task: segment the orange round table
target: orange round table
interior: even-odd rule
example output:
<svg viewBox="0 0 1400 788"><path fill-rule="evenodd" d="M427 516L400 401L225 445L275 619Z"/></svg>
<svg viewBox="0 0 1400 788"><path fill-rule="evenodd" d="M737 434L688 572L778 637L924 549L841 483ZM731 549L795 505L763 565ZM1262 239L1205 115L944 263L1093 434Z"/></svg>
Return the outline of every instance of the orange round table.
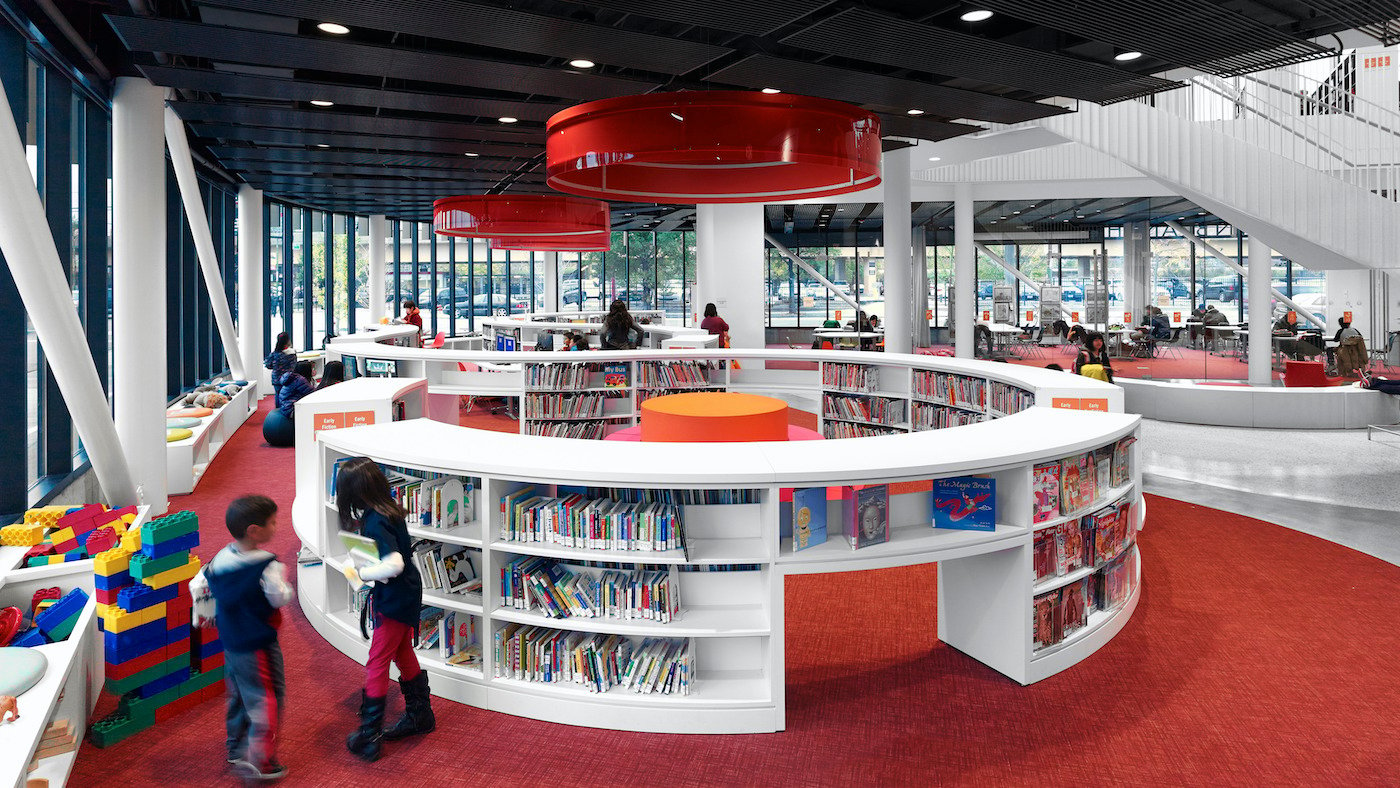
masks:
<svg viewBox="0 0 1400 788"><path fill-rule="evenodd" d="M784 441L788 439L788 405L780 399L758 395L728 392L698 392L660 396L642 403L641 438L642 442L715 442Z"/></svg>

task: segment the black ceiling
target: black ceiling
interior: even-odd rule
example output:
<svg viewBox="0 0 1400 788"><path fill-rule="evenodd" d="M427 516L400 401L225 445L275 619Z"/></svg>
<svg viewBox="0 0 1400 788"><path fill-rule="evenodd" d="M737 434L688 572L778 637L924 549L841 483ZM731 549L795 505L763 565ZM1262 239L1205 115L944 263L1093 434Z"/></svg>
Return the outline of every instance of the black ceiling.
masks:
<svg viewBox="0 0 1400 788"><path fill-rule="evenodd" d="M1399 32L1400 3L1393 0L976 0L976 4L890 0L602 0L440 0L430 3L360 0L108 0L113 4L58 0L117 73L139 73L176 91L175 110L190 124L196 148L231 174L278 197L322 209L426 219L434 197L463 192L543 193L543 124L552 113L583 100L667 90L765 87L850 101L881 114L886 135L937 141L978 130L982 123L1015 123L1066 111L1043 101L1051 96L1105 103L1140 97L1178 84L1150 75L1183 66L1227 75L1328 55L1329 51L1307 39L1353 27ZM673 206L619 205L619 224L674 227L692 215ZM958 18L973 6L997 12L990 20L971 24ZM352 32L338 37L315 28L323 20L347 25ZM1114 55L1130 48L1146 55L1129 63L1115 62ZM571 68L574 57L596 62L594 69ZM126 63L110 50L114 30ZM98 27L104 12L111 31Z"/></svg>

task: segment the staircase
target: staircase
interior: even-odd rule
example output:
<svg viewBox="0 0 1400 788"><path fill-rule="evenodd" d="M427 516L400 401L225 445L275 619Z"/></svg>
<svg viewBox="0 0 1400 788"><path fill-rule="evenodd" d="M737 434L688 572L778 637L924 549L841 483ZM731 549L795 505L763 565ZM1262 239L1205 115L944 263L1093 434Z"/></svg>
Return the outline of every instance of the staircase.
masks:
<svg viewBox="0 0 1400 788"><path fill-rule="evenodd" d="M1081 103L1079 111L1035 122L1059 136L1110 156L1172 189L1241 230L1262 240L1280 254L1310 269L1400 269L1400 114L1337 92L1336 87L1310 82L1292 70L1281 69L1229 80L1199 76L1185 87L1143 100L1104 106Z"/></svg>

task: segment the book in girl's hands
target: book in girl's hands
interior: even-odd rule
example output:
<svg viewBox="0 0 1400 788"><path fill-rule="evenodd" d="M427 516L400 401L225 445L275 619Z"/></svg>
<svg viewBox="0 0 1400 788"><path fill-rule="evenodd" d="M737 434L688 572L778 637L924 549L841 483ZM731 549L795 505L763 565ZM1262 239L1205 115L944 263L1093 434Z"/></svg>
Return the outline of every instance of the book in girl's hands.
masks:
<svg viewBox="0 0 1400 788"><path fill-rule="evenodd" d="M889 541L888 500L888 484L843 488L843 523L848 542L853 550Z"/></svg>
<svg viewBox="0 0 1400 788"><path fill-rule="evenodd" d="M1062 514L1068 514L1087 507L1091 503L1095 472L1087 454L1082 454L1062 460L1060 478L1061 483L1060 508Z"/></svg>
<svg viewBox="0 0 1400 788"><path fill-rule="evenodd" d="M1107 495L1111 485L1111 468L1114 450L1112 446L1106 446L1098 449L1091 455L1095 465L1095 497Z"/></svg>
<svg viewBox="0 0 1400 788"><path fill-rule="evenodd" d="M994 531L996 518L995 499L995 479L982 477L956 477L934 480L932 493L933 528L982 531Z"/></svg>
<svg viewBox="0 0 1400 788"><path fill-rule="evenodd" d="M793 552L800 551L824 543L827 539L827 508L826 487L802 488L793 490L792 517Z"/></svg>
<svg viewBox="0 0 1400 788"><path fill-rule="evenodd" d="M1036 464L1033 469L1033 522L1038 523L1047 521L1054 518L1060 514L1060 462Z"/></svg>
<svg viewBox="0 0 1400 788"><path fill-rule="evenodd" d="M456 553L441 557L444 583L449 593L461 593L466 591L471 582L477 578L477 572L470 559L470 553L468 549L464 548Z"/></svg>

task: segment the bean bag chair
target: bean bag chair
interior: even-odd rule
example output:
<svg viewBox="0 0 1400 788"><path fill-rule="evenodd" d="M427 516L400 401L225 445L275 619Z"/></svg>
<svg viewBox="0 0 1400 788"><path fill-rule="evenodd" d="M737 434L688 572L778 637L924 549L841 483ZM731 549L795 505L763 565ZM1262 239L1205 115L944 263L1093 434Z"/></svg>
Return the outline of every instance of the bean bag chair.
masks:
<svg viewBox="0 0 1400 788"><path fill-rule="evenodd" d="M167 428L167 442L174 442L186 439L192 436L192 430L185 428Z"/></svg>
<svg viewBox="0 0 1400 788"><path fill-rule="evenodd" d="M179 417L177 418L167 418L167 428L191 428L200 424L200 419L188 417Z"/></svg>
<svg viewBox="0 0 1400 788"><path fill-rule="evenodd" d="M212 409L205 407L187 407L183 408L177 408L167 412L167 417L190 417L201 418L211 416L213 413Z"/></svg>
<svg viewBox="0 0 1400 788"><path fill-rule="evenodd" d="M263 435L266 442L272 447L293 447L295 443L295 425L293 420L288 418L279 410L273 409L263 421Z"/></svg>

